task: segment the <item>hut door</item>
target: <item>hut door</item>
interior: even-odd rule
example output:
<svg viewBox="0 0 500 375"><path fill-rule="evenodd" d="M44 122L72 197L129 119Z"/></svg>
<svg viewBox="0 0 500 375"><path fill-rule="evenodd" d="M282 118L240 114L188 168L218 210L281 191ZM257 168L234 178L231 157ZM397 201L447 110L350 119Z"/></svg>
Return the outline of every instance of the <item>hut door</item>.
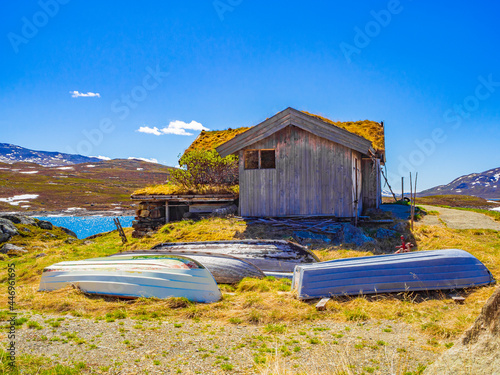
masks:
<svg viewBox="0 0 500 375"><path fill-rule="evenodd" d="M353 155L352 160L353 160L352 179L352 191L353 203L352 208L353 206L353 212L352 216L357 218L358 214L359 208L360 183L360 161L358 156Z"/></svg>

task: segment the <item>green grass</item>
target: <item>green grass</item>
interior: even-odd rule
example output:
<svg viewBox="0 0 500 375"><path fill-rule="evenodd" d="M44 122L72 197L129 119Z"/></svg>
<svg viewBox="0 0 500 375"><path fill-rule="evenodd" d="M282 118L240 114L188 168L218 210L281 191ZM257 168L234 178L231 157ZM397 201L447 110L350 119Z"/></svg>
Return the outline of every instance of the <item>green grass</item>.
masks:
<svg viewBox="0 0 500 375"><path fill-rule="evenodd" d="M54 360L44 357L40 357L23 354L16 356L16 366L13 371L11 367L10 368L6 352L0 349L0 374L18 375L23 374L52 375L77 375L86 373L90 373L86 364L82 362L75 363L71 366L69 366L58 364L54 364Z"/></svg>

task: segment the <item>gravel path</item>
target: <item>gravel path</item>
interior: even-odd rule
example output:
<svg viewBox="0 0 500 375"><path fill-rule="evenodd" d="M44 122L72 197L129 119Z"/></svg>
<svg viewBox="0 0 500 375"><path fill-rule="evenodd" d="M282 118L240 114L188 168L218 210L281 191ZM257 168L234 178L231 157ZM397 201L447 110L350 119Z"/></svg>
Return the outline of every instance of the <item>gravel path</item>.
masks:
<svg viewBox="0 0 500 375"><path fill-rule="evenodd" d="M438 211L440 216L430 215L424 215L426 216L419 222L426 225L444 225L439 219L440 219L445 223L447 227L454 229L491 229L500 231L500 223L485 215L476 212L452 209L426 205L418 205L429 211Z"/></svg>
<svg viewBox="0 0 500 375"><path fill-rule="evenodd" d="M416 370L435 360L444 346L429 339L408 325L389 321L374 321L341 323L328 321L301 323L293 326L271 325L239 325L222 322L166 321L140 321L127 318L110 322L69 316L65 317L33 314L29 319L40 324L41 328L27 328L25 324L18 332L18 352L47 357L55 363L68 364L83 361L93 373L126 374L200 373L225 373L242 374L295 373L309 374L356 373L390 374Z"/></svg>

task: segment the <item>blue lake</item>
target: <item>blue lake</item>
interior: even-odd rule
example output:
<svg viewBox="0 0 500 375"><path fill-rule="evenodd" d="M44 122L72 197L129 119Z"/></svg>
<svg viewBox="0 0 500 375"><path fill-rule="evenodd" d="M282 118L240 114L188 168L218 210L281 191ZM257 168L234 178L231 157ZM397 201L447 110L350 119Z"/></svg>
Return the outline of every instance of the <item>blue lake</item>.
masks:
<svg viewBox="0 0 500 375"><path fill-rule="evenodd" d="M82 239L95 234L116 230L116 227L113 221L114 216L85 216L81 217L73 216L47 217L41 216L36 216L35 218L51 222L54 226L61 226L70 229L76 234L79 239ZM123 228L132 226L133 216L120 216L118 218Z"/></svg>

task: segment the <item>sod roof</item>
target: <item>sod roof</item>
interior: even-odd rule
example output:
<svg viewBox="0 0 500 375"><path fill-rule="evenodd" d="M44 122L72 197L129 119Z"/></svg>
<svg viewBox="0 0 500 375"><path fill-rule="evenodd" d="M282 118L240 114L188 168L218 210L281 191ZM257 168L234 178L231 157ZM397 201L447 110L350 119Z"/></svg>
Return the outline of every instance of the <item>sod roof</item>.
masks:
<svg viewBox="0 0 500 375"><path fill-rule="evenodd" d="M224 130L206 131L202 131L192 144L186 149L185 153L195 150L213 150L220 145L228 141L238 135L251 128L249 127L240 127L242 128Z"/></svg>
<svg viewBox="0 0 500 375"><path fill-rule="evenodd" d="M325 122L346 130L352 133L360 136L372 142L372 145L375 150L381 152L385 151L384 129L383 125L377 122L368 120L352 122L343 122L333 121L329 119L319 115L309 113L305 111L301 111L310 116L321 120Z"/></svg>
<svg viewBox="0 0 500 375"><path fill-rule="evenodd" d="M304 113L310 116L321 120L327 123L346 130L352 133L360 136L372 142L373 148L378 152L385 153L385 148L384 129L383 125L377 122L368 120L351 122L345 122L333 121L322 116L302 111ZM252 127L242 127L242 128L223 130L209 131L202 131L193 143L186 149L185 153L194 150L212 150L233 138L237 135L242 133L251 128Z"/></svg>

